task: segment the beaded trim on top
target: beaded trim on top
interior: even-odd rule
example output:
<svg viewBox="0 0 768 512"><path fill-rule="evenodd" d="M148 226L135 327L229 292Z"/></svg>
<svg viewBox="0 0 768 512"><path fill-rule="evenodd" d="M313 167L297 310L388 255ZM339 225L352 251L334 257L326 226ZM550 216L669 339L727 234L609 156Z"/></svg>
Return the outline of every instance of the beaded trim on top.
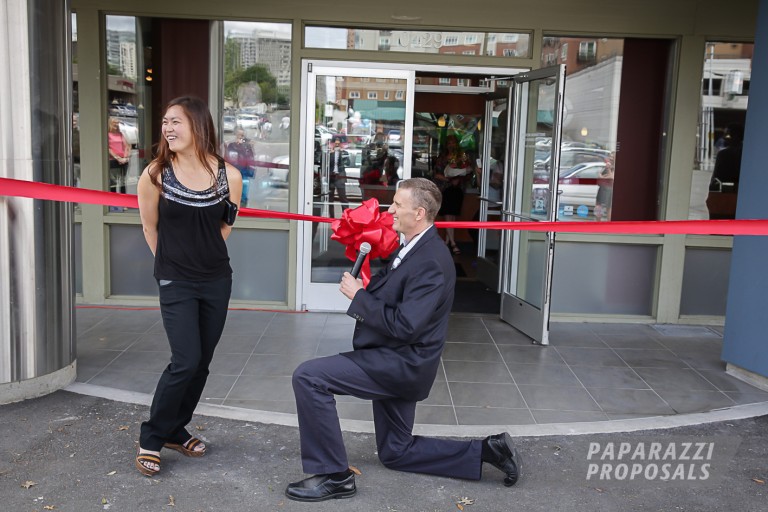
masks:
<svg viewBox="0 0 768 512"><path fill-rule="evenodd" d="M189 189L179 182L170 164L162 170L162 182L163 196L167 199L184 205L196 207L205 207L214 205L220 202L229 195L229 191L225 168L219 168L218 171L216 188L212 187L203 191L197 191Z"/></svg>

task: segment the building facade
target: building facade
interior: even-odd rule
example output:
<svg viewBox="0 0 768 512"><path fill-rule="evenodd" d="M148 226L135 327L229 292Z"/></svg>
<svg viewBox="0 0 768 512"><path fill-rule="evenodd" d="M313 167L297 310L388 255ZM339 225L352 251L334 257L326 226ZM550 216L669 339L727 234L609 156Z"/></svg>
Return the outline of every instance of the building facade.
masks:
<svg viewBox="0 0 768 512"><path fill-rule="evenodd" d="M175 96L191 92L207 99L220 129L222 153L226 158L237 127L243 128L253 148L253 161L244 164L244 206L268 210L339 217L344 205L329 198L322 171L333 134L341 135L352 160L347 190L351 204L376 195L383 181L366 186L364 157L380 131L397 163L399 177L434 176L434 164L447 135L457 134L481 168L501 159L481 153L491 126L501 126L506 115L485 103L516 74L564 63L566 70L559 174L588 163L615 166L611 204L600 204L595 178L561 182L559 221L704 219L715 140L728 124L746 121L758 0L739 0L726 11L714 0L679 2L621 0L610 5L587 1L550 0L541 4L487 1L478 6L448 0L439 9L396 0L384 6L341 0L333 8L291 0L256 2L70 0L71 63L76 70L71 101L78 155L71 155L79 171L71 182L88 189L109 190L106 118L116 115L133 147L127 178L128 193L135 193L136 182L157 140L162 106ZM552 316L555 320L723 324L731 272L732 238L689 235L621 235L559 234L552 281ZM314 300L346 265L321 225L269 218L240 218L229 245L237 278L232 305L255 308L344 310L341 306ZM76 301L85 304L156 305L151 253L145 248L138 211L82 204L74 207L74 266ZM492 286L500 267L497 236L461 230L458 235L463 257L457 261L466 279ZM463 183L465 198L460 219L489 218L480 174ZM537 156L530 163L532 192L536 187L536 172L552 167ZM546 132L556 120L541 109L537 114L538 131ZM547 152L547 136L533 130L530 143ZM334 70L319 77L313 68Z"/></svg>

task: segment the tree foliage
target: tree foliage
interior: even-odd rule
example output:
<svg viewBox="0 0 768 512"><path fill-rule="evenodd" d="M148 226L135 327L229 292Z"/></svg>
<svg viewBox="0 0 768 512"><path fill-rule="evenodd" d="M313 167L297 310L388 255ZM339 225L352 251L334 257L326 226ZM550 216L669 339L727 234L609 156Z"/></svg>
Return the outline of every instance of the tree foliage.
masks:
<svg viewBox="0 0 768 512"><path fill-rule="evenodd" d="M262 101L267 104L287 104L288 98L278 92L276 79L265 65L258 64L242 69L241 58L241 44L233 39L226 39L224 51L224 97L238 107L238 89L243 84L254 82L258 84L261 91Z"/></svg>

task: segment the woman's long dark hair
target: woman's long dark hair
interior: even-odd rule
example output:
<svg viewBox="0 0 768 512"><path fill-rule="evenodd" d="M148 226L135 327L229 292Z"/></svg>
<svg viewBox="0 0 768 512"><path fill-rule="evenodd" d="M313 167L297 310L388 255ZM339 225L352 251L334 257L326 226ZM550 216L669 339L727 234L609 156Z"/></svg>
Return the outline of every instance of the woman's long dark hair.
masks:
<svg viewBox="0 0 768 512"><path fill-rule="evenodd" d="M208 156L214 156L218 159L216 133L211 115L207 105L202 99L192 96L183 96L174 99L169 102L164 111L164 115L172 106L179 106L190 121L196 156L216 183L216 172L211 167ZM174 153L170 150L166 138L161 136L157 148L156 157L150 162L149 172L151 183L161 189L159 178L162 169L170 165L174 157Z"/></svg>

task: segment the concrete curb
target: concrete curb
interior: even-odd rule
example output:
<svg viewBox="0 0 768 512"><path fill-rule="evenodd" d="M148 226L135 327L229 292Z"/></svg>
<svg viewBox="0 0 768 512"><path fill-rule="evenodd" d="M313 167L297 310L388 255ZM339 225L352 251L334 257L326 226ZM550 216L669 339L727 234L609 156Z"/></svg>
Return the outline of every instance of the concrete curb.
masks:
<svg viewBox="0 0 768 512"><path fill-rule="evenodd" d="M768 401L753 404L741 405L700 413L595 422L528 425L439 425L417 424L414 428L414 434L429 436L450 437L482 437L504 431L516 437L535 437L561 435L580 435L605 433L629 432L690 426L717 422L732 421L768 415ZM195 412L200 415L269 424L298 427L297 416L292 414L246 409L228 406L200 403ZM127 403L149 406L152 400L152 395L75 382L64 389L65 391ZM342 429L349 432L362 433L374 433L373 421L351 420L341 420Z"/></svg>

